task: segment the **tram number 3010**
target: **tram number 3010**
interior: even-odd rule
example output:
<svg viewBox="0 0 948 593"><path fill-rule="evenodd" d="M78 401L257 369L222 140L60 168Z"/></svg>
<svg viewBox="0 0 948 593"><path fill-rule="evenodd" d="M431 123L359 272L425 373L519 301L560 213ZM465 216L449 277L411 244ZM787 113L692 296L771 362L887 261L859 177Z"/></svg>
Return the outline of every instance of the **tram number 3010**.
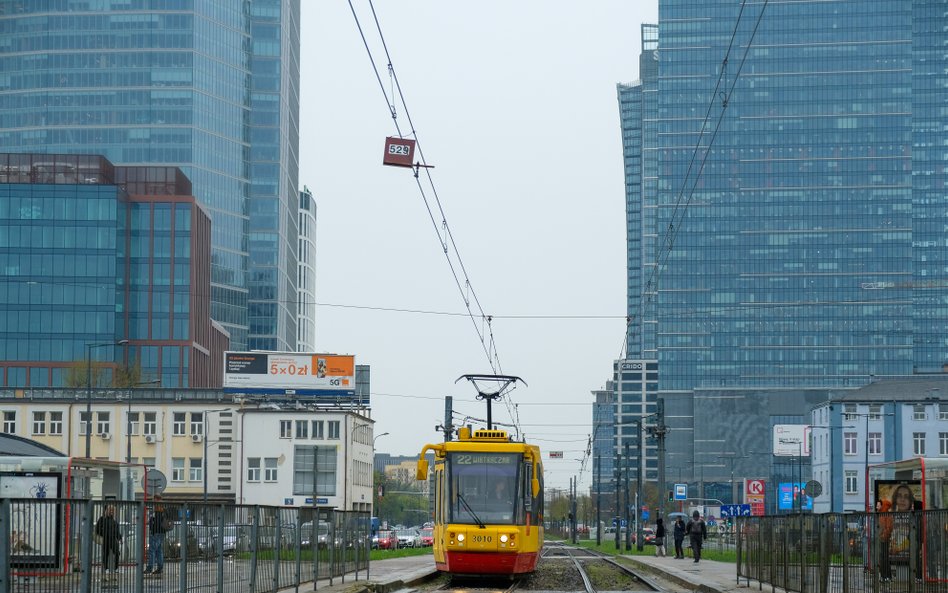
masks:
<svg viewBox="0 0 948 593"><path fill-rule="evenodd" d="M472 543L491 543L493 538L488 535L472 535Z"/></svg>

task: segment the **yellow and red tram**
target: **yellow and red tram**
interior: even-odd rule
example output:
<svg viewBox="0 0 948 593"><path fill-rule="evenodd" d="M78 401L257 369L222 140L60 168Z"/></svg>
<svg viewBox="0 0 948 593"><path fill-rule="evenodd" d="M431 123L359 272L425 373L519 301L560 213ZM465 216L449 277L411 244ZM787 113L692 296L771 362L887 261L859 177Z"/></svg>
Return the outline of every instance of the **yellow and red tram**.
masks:
<svg viewBox="0 0 948 593"><path fill-rule="evenodd" d="M534 571L544 542L543 519L543 478L541 454L537 446L512 440L504 430L460 428L458 441L424 445L418 462L417 475L418 480L430 479L426 452L433 451L435 456L432 480L434 492L434 531L433 553L437 569L456 575L518 575Z"/></svg>

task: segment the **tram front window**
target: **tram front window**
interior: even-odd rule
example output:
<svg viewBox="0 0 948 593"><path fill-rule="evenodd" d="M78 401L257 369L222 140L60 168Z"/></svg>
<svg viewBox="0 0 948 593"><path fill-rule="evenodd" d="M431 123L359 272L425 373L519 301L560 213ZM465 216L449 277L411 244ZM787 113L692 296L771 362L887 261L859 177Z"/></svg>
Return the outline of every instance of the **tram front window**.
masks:
<svg viewBox="0 0 948 593"><path fill-rule="evenodd" d="M522 502L518 492L518 487L522 457L518 454L496 453L451 453L449 457L447 468L450 473L450 522L466 524L513 524L518 522L522 511Z"/></svg>

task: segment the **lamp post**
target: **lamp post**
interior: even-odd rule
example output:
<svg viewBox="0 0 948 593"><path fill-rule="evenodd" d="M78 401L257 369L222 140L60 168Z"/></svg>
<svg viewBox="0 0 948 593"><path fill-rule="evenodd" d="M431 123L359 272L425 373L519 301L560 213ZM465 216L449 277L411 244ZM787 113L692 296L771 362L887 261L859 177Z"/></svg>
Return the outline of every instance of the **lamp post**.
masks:
<svg viewBox="0 0 948 593"><path fill-rule="evenodd" d="M732 453L729 455L718 456L718 459L729 460L730 478L729 484L730 490L731 504L739 504L735 491L734 472L734 462L736 459L747 458L747 455L739 455Z"/></svg>
<svg viewBox="0 0 948 593"><path fill-rule="evenodd" d="M92 401L92 349L100 347L123 345L128 344L128 340L124 339L116 342L100 343L85 343L87 358L87 390L86 413L85 455L87 459L91 457L91 447L92 413L91 409Z"/></svg>
<svg viewBox="0 0 948 593"><path fill-rule="evenodd" d="M129 386L127 400L126 427L127 425L126 436L126 463L127 465L126 472L130 472L130 468L132 457L132 447L131 443L132 431L131 417L132 407L132 391L134 387L161 383L159 378L151 381L135 383ZM127 500L133 500L133 486L131 480L128 478L127 495Z"/></svg>

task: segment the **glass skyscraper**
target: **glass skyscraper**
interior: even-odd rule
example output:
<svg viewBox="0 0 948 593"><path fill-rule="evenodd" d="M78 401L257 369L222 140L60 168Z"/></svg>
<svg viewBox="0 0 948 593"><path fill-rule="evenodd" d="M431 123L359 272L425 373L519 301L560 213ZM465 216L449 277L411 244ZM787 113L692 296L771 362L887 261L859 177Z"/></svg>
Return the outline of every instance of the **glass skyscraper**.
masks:
<svg viewBox="0 0 948 593"><path fill-rule="evenodd" d="M221 0L0 0L0 146L29 153L100 153L114 163L124 165L164 164L179 167L193 183L193 193L212 218L212 317L230 332L233 348L295 349L296 233L298 155L299 0L268 0L240 3Z"/></svg>
<svg viewBox="0 0 948 593"><path fill-rule="evenodd" d="M655 112L647 109L648 77L620 91L624 131L641 127L642 142L627 142L626 153L630 244L642 240L640 263L630 258L629 315L638 314L649 263L659 266L653 317L662 393L705 388L852 387L870 382L872 376L943 372L948 362L948 245L945 222L948 218L944 145L948 139L948 117L941 106L947 91L948 52L943 44L948 16L941 1L857 1L768 3L758 26L761 3L748 3L739 21L739 0L659 0L658 51L643 50L658 61ZM655 143L656 193L655 236L650 235L647 212L652 196L648 189L649 142ZM648 353L648 331L630 329L629 354ZM734 33L729 60L723 62ZM637 165L642 175L629 177Z"/></svg>

